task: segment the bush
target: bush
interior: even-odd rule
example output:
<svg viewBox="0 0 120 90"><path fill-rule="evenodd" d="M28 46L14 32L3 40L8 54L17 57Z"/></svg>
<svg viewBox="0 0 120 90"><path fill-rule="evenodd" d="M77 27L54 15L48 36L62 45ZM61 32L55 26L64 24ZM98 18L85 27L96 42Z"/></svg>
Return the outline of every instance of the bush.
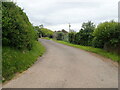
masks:
<svg viewBox="0 0 120 90"><path fill-rule="evenodd" d="M35 39L36 34L31 23L29 22L28 18L21 8L16 5L12 2L2 2L2 29L3 33L2 31L3 40L2 40L3 42L3 46L8 46L20 49L25 49L23 48L31 49L32 47L33 42Z"/></svg>
<svg viewBox="0 0 120 90"><path fill-rule="evenodd" d="M60 40L64 40L64 33L62 32L55 32L54 37L55 39Z"/></svg>
<svg viewBox="0 0 120 90"><path fill-rule="evenodd" d="M74 44L75 42L75 38L76 32L71 32L68 34L69 38L69 42Z"/></svg>
<svg viewBox="0 0 120 90"><path fill-rule="evenodd" d="M105 45L111 45L111 47L117 47L120 43L120 28L117 22L111 21L110 22L106 22L99 24L93 34L94 36L93 42L93 46L100 48L104 48Z"/></svg>
<svg viewBox="0 0 120 90"><path fill-rule="evenodd" d="M92 41L92 45L97 48L98 47L99 48L103 48L104 43L102 42L104 41L97 39L99 38L94 37Z"/></svg>
<svg viewBox="0 0 120 90"><path fill-rule="evenodd" d="M64 37L63 41L68 42L68 33L66 33L65 35L64 33Z"/></svg>

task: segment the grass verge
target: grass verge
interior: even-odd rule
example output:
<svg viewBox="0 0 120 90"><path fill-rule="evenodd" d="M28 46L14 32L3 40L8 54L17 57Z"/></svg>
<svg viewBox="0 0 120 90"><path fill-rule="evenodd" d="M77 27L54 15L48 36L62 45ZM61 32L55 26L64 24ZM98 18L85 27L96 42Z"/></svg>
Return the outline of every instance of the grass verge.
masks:
<svg viewBox="0 0 120 90"><path fill-rule="evenodd" d="M3 47L2 58L3 58L2 63L2 72L3 70L2 74L4 79L3 81L10 80L15 74L16 73L21 72L27 69L36 61L39 56L42 56L45 51L45 47L39 42L35 41L34 45L32 50L29 51L25 50L27 51L22 51L18 50L8 47Z"/></svg>
<svg viewBox="0 0 120 90"><path fill-rule="evenodd" d="M95 53L108 58L113 60L114 61L120 62L120 56L114 53L108 52L102 49L98 48L96 48L88 46L84 46L68 43L70 42L59 41L57 40L53 40L56 42L70 46L77 48L78 48L88 51Z"/></svg>
<svg viewBox="0 0 120 90"><path fill-rule="evenodd" d="M50 40L54 40L48 37L42 37L42 39Z"/></svg>

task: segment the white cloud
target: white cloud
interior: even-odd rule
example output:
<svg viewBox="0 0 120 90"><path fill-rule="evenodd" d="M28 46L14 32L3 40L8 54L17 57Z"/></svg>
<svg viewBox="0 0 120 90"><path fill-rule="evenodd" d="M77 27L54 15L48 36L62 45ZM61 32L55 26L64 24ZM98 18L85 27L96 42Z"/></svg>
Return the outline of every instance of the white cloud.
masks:
<svg viewBox="0 0 120 90"><path fill-rule="evenodd" d="M69 31L69 24L57 24L59 25L46 26L46 28L49 28L54 31L59 30L65 29L65 30ZM81 27L81 24L79 23L73 23L75 24L71 24L71 29L74 30L79 31Z"/></svg>
<svg viewBox="0 0 120 90"><path fill-rule="evenodd" d="M25 9L24 10L27 14L32 24L37 25L44 24L44 26L52 30L57 30L64 29L68 30L68 23L71 23L72 25L72 27L71 28L77 31L81 28L81 24L86 21L91 20L97 24L104 21L111 20L117 20L118 16L118 1L120 0L83 0L48 0L17 0L17 4L21 7Z"/></svg>

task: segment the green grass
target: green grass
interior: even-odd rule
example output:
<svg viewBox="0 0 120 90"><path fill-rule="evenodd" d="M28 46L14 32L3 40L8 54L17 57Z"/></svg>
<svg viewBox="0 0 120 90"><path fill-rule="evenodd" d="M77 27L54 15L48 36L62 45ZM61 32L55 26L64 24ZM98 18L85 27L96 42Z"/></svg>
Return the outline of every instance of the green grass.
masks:
<svg viewBox="0 0 120 90"><path fill-rule="evenodd" d="M83 46L69 43L69 42L60 41L56 40L53 40L59 43L63 44L77 48L78 48L88 51L95 53L108 58L114 60L112 61L116 61L119 62L120 60L120 56L114 53L108 52L102 49L98 48L96 48L88 46Z"/></svg>
<svg viewBox="0 0 120 90"><path fill-rule="evenodd" d="M51 40L53 40L51 38L47 37L42 37L42 39Z"/></svg>
<svg viewBox="0 0 120 90"><path fill-rule="evenodd" d="M3 47L2 58L3 58L2 65L3 66L2 69L3 70L2 74L4 79L3 81L9 80L17 73L22 72L27 69L36 61L39 56L42 56L45 51L45 47L40 43L36 41L35 42L32 50L28 51L29 50L23 51L18 50L8 47Z"/></svg>

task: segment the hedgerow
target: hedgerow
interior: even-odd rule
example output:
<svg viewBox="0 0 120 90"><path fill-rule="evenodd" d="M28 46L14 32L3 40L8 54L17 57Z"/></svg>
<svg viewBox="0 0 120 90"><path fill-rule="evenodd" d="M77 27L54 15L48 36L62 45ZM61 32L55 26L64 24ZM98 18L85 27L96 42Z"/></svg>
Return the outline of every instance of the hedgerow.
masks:
<svg viewBox="0 0 120 90"><path fill-rule="evenodd" d="M120 43L120 28L117 22L111 21L109 22L105 22L98 25L93 34L94 35L93 44L94 46L100 48L104 48L105 45L110 45L112 47L117 47Z"/></svg>
<svg viewBox="0 0 120 90"><path fill-rule="evenodd" d="M16 5L15 3L11 2L2 2L2 36L3 46L8 46L13 47L19 49L24 49L26 48L30 50L32 47L33 42L35 39L36 34L31 23L30 23L28 18L21 8Z"/></svg>

